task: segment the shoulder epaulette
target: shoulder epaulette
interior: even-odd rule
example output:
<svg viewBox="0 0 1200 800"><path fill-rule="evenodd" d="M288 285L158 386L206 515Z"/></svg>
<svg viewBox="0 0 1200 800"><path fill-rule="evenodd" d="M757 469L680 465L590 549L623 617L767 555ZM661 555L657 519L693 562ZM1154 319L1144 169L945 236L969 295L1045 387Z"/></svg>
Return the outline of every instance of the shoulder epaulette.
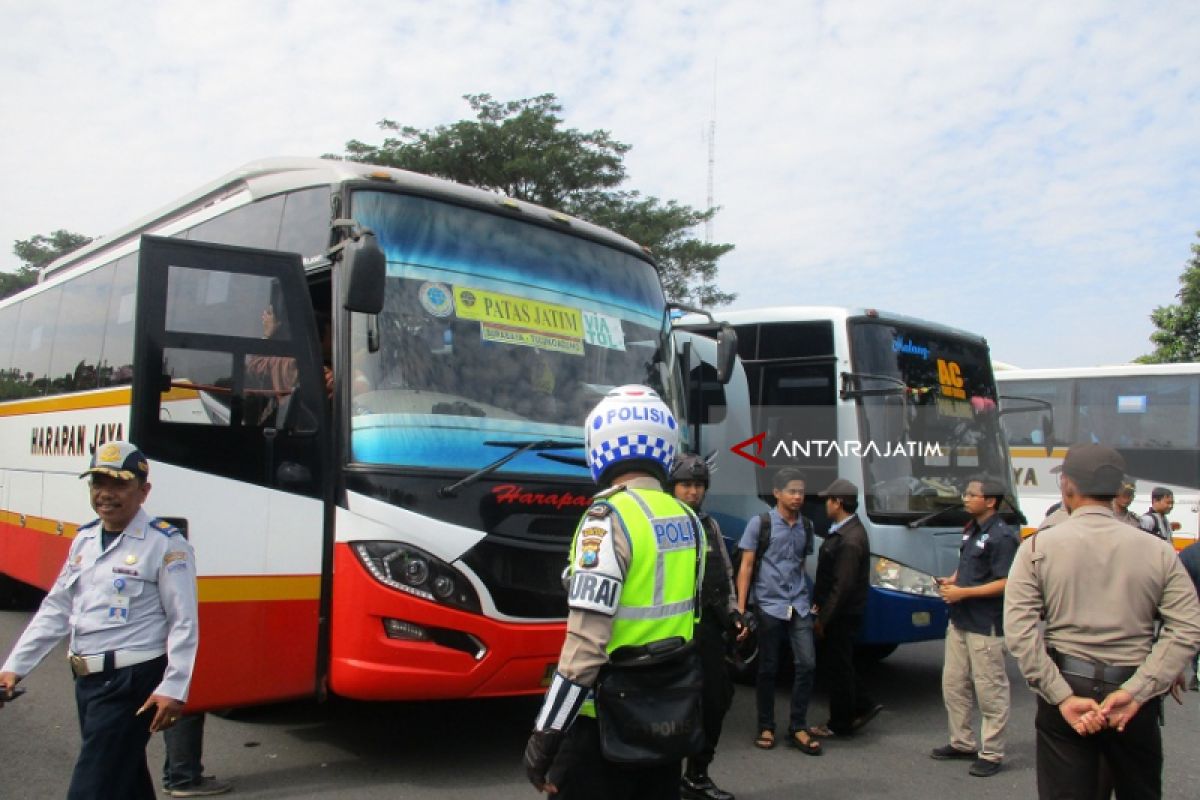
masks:
<svg viewBox="0 0 1200 800"><path fill-rule="evenodd" d="M93 528L99 525L101 521L99 518L97 518L77 528L77 533Z"/></svg>
<svg viewBox="0 0 1200 800"><path fill-rule="evenodd" d="M149 527L153 528L168 537L176 535L181 535L181 531L170 523L165 520L155 518L150 522Z"/></svg>
<svg viewBox="0 0 1200 800"><path fill-rule="evenodd" d="M618 484L603 490L593 496L593 504L586 510L586 517L593 518L604 518L610 515L613 511L612 506L606 501L625 489L625 486Z"/></svg>
<svg viewBox="0 0 1200 800"><path fill-rule="evenodd" d="M622 491L626 490L626 486L623 484L616 484L599 492L594 495L593 499L602 500L609 498Z"/></svg>

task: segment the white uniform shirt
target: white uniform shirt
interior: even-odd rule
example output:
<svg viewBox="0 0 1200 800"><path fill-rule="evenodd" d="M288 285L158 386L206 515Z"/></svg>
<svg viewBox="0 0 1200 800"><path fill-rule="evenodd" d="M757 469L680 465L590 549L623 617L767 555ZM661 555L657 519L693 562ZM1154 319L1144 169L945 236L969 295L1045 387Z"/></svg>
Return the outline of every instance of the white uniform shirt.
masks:
<svg viewBox="0 0 1200 800"><path fill-rule="evenodd" d="M178 530L140 510L125 530L102 552L99 519L78 529L62 571L0 671L10 671L25 677L67 633L72 654L87 655L124 650L162 650L169 657L165 674L155 693L186 702L198 643L195 555L191 546Z"/></svg>

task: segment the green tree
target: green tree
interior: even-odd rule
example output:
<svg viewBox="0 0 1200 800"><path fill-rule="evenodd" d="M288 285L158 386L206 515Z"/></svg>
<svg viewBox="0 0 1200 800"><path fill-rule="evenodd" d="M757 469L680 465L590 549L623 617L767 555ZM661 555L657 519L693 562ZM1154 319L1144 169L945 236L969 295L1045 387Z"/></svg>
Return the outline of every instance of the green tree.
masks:
<svg viewBox="0 0 1200 800"><path fill-rule="evenodd" d="M91 237L61 229L46 235L36 235L26 240L14 241L13 252L22 262L15 273L0 272L0 298L14 294L34 284L41 269L56 259L92 241Z"/></svg>
<svg viewBox="0 0 1200 800"><path fill-rule="evenodd" d="M563 127L562 107L552 93L503 103L486 94L464 96L476 118L422 130L385 119L378 126L389 134L379 146L352 140L346 143L344 158L438 176L553 208L614 230L647 247L658 262L669 299L706 306L729 304L737 295L720 291L716 285L717 260L735 247L731 244L710 244L694 238L690 233L709 219L716 210L700 211L685 205L618 188L626 179L623 158L631 146L615 140L605 129L588 132Z"/></svg>
<svg viewBox="0 0 1200 800"><path fill-rule="evenodd" d="M1200 361L1200 244L1191 244L1192 256L1180 277L1181 288L1176 296L1181 301L1177 304L1156 307L1150 316L1157 330L1149 336L1155 347L1154 352L1136 359L1142 363L1167 363Z"/></svg>

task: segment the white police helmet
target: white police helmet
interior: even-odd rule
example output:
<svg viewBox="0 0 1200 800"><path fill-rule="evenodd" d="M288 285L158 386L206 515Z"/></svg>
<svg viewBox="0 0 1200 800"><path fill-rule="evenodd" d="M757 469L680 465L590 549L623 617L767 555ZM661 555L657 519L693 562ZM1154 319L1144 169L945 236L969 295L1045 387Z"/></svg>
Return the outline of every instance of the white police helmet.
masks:
<svg viewBox="0 0 1200 800"><path fill-rule="evenodd" d="M665 482L670 472L679 443L679 424L671 411L654 390L642 385L627 385L612 389L588 415L585 424L585 438L588 464L594 480L603 484L605 475L615 466L637 461Z"/></svg>

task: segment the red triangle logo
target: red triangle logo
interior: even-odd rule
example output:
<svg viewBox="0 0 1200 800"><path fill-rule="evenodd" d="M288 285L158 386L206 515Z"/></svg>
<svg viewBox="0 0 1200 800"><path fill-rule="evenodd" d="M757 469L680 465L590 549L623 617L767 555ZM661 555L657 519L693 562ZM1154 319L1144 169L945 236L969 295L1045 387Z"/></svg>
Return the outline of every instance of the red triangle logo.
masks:
<svg viewBox="0 0 1200 800"><path fill-rule="evenodd" d="M766 462L758 456L761 454L765 437L765 431L732 446L730 450L734 453L754 463L760 467L766 467ZM752 455L744 450L750 445L754 445L754 454Z"/></svg>

